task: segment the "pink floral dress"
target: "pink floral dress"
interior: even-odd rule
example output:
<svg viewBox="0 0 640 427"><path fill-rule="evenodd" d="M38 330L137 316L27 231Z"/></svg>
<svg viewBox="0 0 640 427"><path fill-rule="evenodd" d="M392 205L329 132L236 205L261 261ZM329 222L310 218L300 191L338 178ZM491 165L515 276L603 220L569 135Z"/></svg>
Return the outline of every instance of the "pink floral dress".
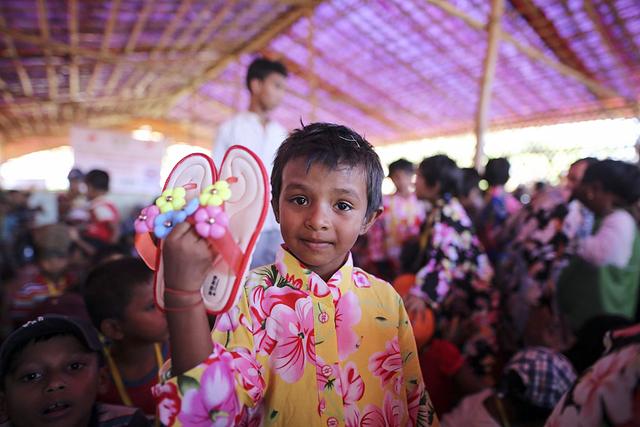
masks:
<svg viewBox="0 0 640 427"><path fill-rule="evenodd" d="M351 258L326 282L302 265L287 250L281 250L275 264L251 271L236 307L217 319L212 335L214 350L207 360L177 378L166 378L153 390L159 405L159 418L166 425L205 426L265 425L284 426L430 426L439 424L423 382L412 330L400 298L390 285L353 266Z"/></svg>
<svg viewBox="0 0 640 427"><path fill-rule="evenodd" d="M609 353L600 359L582 375L570 390L562 398L547 421L544 427L599 427L603 426L616 427L640 427L640 323L629 328L611 333L609 340L613 340L612 349Z"/></svg>

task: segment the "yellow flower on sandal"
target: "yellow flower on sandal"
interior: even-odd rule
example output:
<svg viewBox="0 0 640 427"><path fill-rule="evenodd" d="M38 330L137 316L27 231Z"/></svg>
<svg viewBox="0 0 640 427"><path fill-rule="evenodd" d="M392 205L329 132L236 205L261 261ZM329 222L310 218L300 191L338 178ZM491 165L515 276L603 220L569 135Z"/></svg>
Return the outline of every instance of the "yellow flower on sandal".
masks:
<svg viewBox="0 0 640 427"><path fill-rule="evenodd" d="M186 197L186 190L182 187L178 187L171 189L166 189L159 198L157 198L155 202L156 206L160 209L161 213L165 213L174 210L180 210L185 206L186 202L185 195Z"/></svg>
<svg viewBox="0 0 640 427"><path fill-rule="evenodd" d="M228 200L231 196L231 191L229 187L229 183L224 180L219 180L213 184L206 187L202 192L199 198L200 204L203 206L220 206L224 201Z"/></svg>

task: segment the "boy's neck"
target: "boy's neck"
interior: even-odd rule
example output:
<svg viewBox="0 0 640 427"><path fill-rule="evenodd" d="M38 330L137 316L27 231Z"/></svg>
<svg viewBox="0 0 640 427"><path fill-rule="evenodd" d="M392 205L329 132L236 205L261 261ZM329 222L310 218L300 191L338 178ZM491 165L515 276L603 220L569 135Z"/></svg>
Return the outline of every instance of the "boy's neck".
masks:
<svg viewBox="0 0 640 427"><path fill-rule="evenodd" d="M145 374L157 365L155 351L155 347L156 343L140 342L134 342L133 341L118 341L113 343L110 350L112 357L121 371L123 378L135 378Z"/></svg>
<svg viewBox="0 0 640 427"><path fill-rule="evenodd" d="M259 101L255 97L251 97L250 104L248 110L258 115L260 119L262 125L265 126L269 121L269 111L265 109L261 106Z"/></svg>

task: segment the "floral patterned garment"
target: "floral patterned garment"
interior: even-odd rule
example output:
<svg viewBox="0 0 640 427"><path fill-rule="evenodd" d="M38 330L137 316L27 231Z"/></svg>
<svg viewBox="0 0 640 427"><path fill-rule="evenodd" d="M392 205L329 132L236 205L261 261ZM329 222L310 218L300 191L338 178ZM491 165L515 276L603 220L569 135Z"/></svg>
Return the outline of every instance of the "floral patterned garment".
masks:
<svg viewBox="0 0 640 427"><path fill-rule="evenodd" d="M568 265L571 247L578 239L589 235L593 226L593 215L577 201L568 204L560 188L553 188L538 195L509 220L501 240L508 242L504 252L504 257L497 267L497 284L503 293L504 305L508 310L508 318L505 326L514 329L513 335L519 336L524 329L531 306L537 306L543 299L550 300L555 307L555 285L562 270Z"/></svg>
<svg viewBox="0 0 640 427"><path fill-rule="evenodd" d="M215 349L206 361L177 378L168 378L154 389L161 421L167 425L202 426L272 426L374 426L439 425L423 382L412 330L400 298L390 285L353 266L351 258L326 282L298 262L288 251L281 249L275 264L254 270L249 275L237 306L218 318L212 334Z"/></svg>
<svg viewBox="0 0 640 427"><path fill-rule="evenodd" d="M589 368L560 401L547 421L545 427L640 427L640 324L628 329L614 332L614 336L618 333L622 345L616 346L606 355Z"/></svg>
<svg viewBox="0 0 640 427"><path fill-rule="evenodd" d="M477 226L478 230L478 236L483 245L491 261L494 265L499 262L502 256L504 245L499 239L503 229L509 217L517 213L520 209L521 205L513 196L500 187L494 187L489 190L486 204L479 214Z"/></svg>
<svg viewBox="0 0 640 427"><path fill-rule="evenodd" d="M457 199L451 198L447 200L441 199L436 203L425 224L421 237L422 254L418 261L423 265L416 275L416 285L411 292L437 305L438 325L439 331L461 347L462 352L476 372L481 375L490 375L494 366L496 349L495 328L499 296L496 290L492 288L493 269L473 229L470 219ZM464 337L460 340L449 336L460 320L466 320L468 325L473 325L473 330L463 332Z"/></svg>

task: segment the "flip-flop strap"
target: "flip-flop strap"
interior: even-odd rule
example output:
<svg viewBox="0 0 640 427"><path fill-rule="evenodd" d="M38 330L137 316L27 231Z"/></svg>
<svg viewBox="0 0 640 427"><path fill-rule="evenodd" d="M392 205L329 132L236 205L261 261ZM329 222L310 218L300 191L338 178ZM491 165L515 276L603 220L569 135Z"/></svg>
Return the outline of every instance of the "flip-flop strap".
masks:
<svg viewBox="0 0 640 427"><path fill-rule="evenodd" d="M207 238L208 244L221 255L227 265L231 268L235 275L239 275L243 273L242 266L242 262L244 257L244 253L234 239L230 232L228 226L226 226L224 235L219 238ZM193 216L189 216L186 221L193 226L195 226L195 221Z"/></svg>
<svg viewBox="0 0 640 427"><path fill-rule="evenodd" d="M134 245L137 251L141 258L150 269L156 271L156 261L157 247L153 240L150 233L136 233L134 237Z"/></svg>
<svg viewBox="0 0 640 427"><path fill-rule="evenodd" d="M244 254L234 239L227 227L225 227L225 233L221 238L217 239L209 238L208 241L211 246L221 255L227 264L233 271L236 276L237 276L243 273L242 269L242 265Z"/></svg>

